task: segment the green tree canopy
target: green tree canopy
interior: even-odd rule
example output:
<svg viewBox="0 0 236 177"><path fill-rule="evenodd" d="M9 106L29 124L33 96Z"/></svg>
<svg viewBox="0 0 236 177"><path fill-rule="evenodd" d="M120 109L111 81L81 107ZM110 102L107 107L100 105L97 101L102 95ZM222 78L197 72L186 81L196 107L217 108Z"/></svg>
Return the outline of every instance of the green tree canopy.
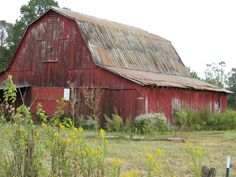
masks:
<svg viewBox="0 0 236 177"><path fill-rule="evenodd" d="M200 81L200 78L197 73L198 72L193 71L190 67L186 67L186 68L188 72L192 78L199 79Z"/></svg>
<svg viewBox="0 0 236 177"><path fill-rule="evenodd" d="M24 24L25 27L31 23L37 18L40 16L47 10L52 6L59 7L57 2L54 0L30 0L27 5L23 5L20 9L21 15L20 21Z"/></svg>
<svg viewBox="0 0 236 177"><path fill-rule="evenodd" d="M230 74L229 72L227 81L228 89L232 91L233 93L229 95L229 106L235 109L236 109L236 68L232 68Z"/></svg>
<svg viewBox="0 0 236 177"><path fill-rule="evenodd" d="M206 67L205 72L204 70L205 76L205 81L214 85L216 85L223 88L225 86L226 76L225 69L226 65L224 61L222 61L218 63L207 64Z"/></svg>
<svg viewBox="0 0 236 177"><path fill-rule="evenodd" d="M0 46L1 48L6 47L7 49L8 45L8 39L7 41L9 31L12 27L13 26L12 24L7 22L4 20L0 20Z"/></svg>
<svg viewBox="0 0 236 177"><path fill-rule="evenodd" d="M7 22L4 20L0 20L0 72L4 70L7 66L9 62L10 54L9 47L8 34L13 25L12 24Z"/></svg>
<svg viewBox="0 0 236 177"><path fill-rule="evenodd" d="M13 54L15 50L16 49L21 38L26 27L40 16L47 10L52 6L58 7L58 3L54 0L30 0L27 5L25 5L21 6L20 11L21 15L19 20L16 20L16 22L12 28L9 35L9 40L11 43L10 49Z"/></svg>

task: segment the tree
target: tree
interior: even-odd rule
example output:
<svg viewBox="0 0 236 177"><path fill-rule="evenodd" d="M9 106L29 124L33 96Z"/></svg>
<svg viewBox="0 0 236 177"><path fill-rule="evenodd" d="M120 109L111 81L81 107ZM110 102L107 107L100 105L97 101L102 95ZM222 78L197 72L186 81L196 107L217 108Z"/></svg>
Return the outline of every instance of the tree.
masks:
<svg viewBox="0 0 236 177"><path fill-rule="evenodd" d="M216 85L223 88L225 85L226 78L225 69L226 65L224 61L222 61L220 62L216 64L217 63L207 64L206 67L207 67L204 72L205 72L205 81L211 84Z"/></svg>
<svg viewBox="0 0 236 177"><path fill-rule="evenodd" d="M228 99L229 106L235 109L236 109L236 68L232 68L230 74L229 72L227 81L228 89L232 91L233 93L229 95L229 101Z"/></svg>
<svg viewBox="0 0 236 177"><path fill-rule="evenodd" d="M197 73L198 72L193 71L190 67L186 67L186 68L188 72L192 78L199 79L200 81L200 78Z"/></svg>
<svg viewBox="0 0 236 177"><path fill-rule="evenodd" d="M33 22L34 20L40 16L47 10L52 6L59 7L57 2L54 0L30 0L27 5L23 5L20 10L21 14L20 22L21 21L26 26Z"/></svg>
<svg viewBox="0 0 236 177"><path fill-rule="evenodd" d="M8 42L7 37L8 39L8 33L12 26L12 24L7 22L4 20L0 20L0 46L1 48L6 47L8 47Z"/></svg>
<svg viewBox="0 0 236 177"><path fill-rule="evenodd" d="M8 35L9 32L13 25L12 24L5 21L6 20L1 20L0 23L0 62L1 60L0 65L0 72L4 70L7 66L9 62L10 58L9 46Z"/></svg>

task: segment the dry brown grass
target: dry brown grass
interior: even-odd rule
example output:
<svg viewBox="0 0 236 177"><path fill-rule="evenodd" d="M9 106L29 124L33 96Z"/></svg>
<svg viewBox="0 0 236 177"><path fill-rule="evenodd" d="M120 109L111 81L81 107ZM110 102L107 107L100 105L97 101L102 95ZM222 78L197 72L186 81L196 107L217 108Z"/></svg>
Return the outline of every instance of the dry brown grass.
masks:
<svg viewBox="0 0 236 177"><path fill-rule="evenodd" d="M130 168L140 170L145 169L145 152L154 152L157 148L161 149L165 152L166 156L170 162L174 167L176 172L182 176L190 176L187 167L186 163L181 152L185 145L183 142L155 141L134 141L122 139L117 140L109 140L108 153L109 158L118 158L124 160L124 168ZM204 131L202 132L185 132L177 133L166 135L158 135L157 134L158 138L165 137L187 137L190 142L197 146L203 146L201 147L207 151L206 159L205 157L203 164L211 167L215 167L217 171L217 176L221 177L225 175L226 159L227 155L231 155L232 159L230 174L235 177L236 173L236 131Z"/></svg>

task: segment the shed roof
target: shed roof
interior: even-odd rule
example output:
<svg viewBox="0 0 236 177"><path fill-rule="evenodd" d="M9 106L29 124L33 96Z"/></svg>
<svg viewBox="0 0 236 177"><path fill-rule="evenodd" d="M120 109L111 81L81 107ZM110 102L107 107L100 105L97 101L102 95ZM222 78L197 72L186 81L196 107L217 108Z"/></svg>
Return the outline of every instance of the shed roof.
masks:
<svg viewBox="0 0 236 177"><path fill-rule="evenodd" d="M200 80L184 76L162 73L157 73L141 71L131 70L122 68L114 67L107 67L108 70L112 72L128 79L132 81L140 84L145 86L164 87L170 87L181 88L199 90L206 90L224 92L229 93L233 93L230 91L226 90Z"/></svg>

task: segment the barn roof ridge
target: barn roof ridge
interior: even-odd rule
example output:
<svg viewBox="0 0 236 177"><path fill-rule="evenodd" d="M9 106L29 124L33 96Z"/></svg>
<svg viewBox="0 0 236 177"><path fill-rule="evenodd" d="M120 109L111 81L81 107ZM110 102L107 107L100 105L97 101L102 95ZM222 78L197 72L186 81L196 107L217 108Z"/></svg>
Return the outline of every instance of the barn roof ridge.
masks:
<svg viewBox="0 0 236 177"><path fill-rule="evenodd" d="M87 22L94 23L98 23L98 21L101 25L107 26L111 25L115 25L115 27L126 29L132 29L137 32L144 32L150 35L158 36L160 38L169 42L172 42L167 39L148 31L139 27L134 26L118 22L110 20L103 18L101 18L90 15L77 12L65 9L56 7L51 7L50 9L55 11L61 14L62 15L66 16L73 19L74 20L81 21L82 19ZM99 22L105 22L102 24Z"/></svg>
<svg viewBox="0 0 236 177"><path fill-rule="evenodd" d="M92 57L94 61L97 65L108 65L110 66L127 68L137 70L153 72L159 73L161 72L166 73L183 75L187 76L189 75L181 59L172 45L170 41L159 36L148 32L140 28L135 27L95 17L85 15L80 13L58 8L53 8L50 9L75 21L79 27L91 53Z"/></svg>

